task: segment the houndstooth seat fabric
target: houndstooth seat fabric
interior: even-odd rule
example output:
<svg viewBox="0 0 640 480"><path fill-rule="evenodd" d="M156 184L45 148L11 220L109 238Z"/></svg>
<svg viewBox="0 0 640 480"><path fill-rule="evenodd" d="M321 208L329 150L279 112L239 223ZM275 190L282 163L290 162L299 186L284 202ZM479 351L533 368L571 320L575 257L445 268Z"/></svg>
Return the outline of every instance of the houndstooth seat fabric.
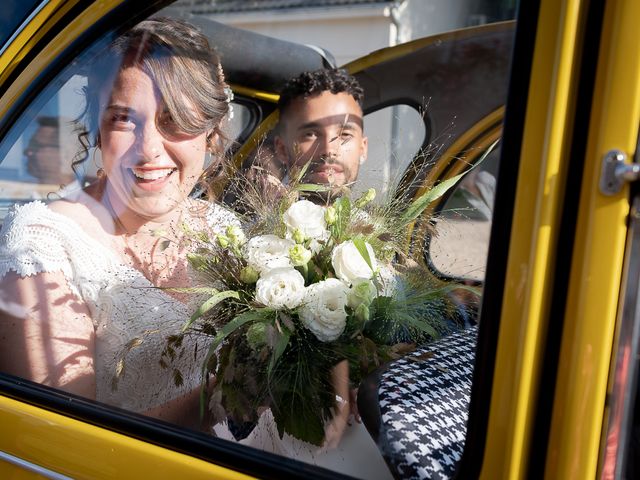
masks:
<svg viewBox="0 0 640 480"><path fill-rule="evenodd" d="M409 479L449 479L454 475L464 447L477 335L477 325L457 332L419 349L408 356L391 364L382 375L378 387L378 396L380 413L378 429L378 444L389 467L396 478Z"/></svg>

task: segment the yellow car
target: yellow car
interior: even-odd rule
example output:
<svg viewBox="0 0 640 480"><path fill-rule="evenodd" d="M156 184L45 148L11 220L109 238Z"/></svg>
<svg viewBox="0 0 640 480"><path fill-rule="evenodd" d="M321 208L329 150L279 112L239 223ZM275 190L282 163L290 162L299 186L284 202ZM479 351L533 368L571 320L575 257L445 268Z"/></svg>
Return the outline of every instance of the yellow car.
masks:
<svg viewBox="0 0 640 480"><path fill-rule="evenodd" d="M635 0L462 1L458 2L340 2L287 2L74 0L14 1L5 2L0 20L0 220L14 204L59 198L93 180L98 172L89 165L77 176L70 169L79 141L67 122L82 113L77 93L86 85L87 58L125 29L153 14L183 18L199 26L219 52L234 94L229 153L239 167L254 160L256 146L269 146L269 131L276 124L278 95L286 80L301 71L340 66L355 75L365 90L365 128L373 149L358 182L364 188L373 185L390 195L404 185L416 196L428 186L475 167L428 212L434 228L415 227L426 265L438 276L482 290L480 306L466 320L473 334L460 340L469 359L464 377L451 382L452 388L464 384L462 409L440 409L427 419L420 412L436 405L420 401L423 390L407 388L415 378L450 374L460 362L439 342L425 347L439 362L414 361L408 382L399 382L396 401L414 419L399 427L379 411L389 405L384 378L362 386L359 401L365 422L381 450L376 460L358 459L350 475L372 479L371 465L382 465L377 478L637 478L640 422L638 390L640 319L637 309L640 205L635 184L640 175L636 164L640 114L640 4ZM253 449L0 372L0 478L342 478L342 474L288 457ZM352 37L331 38L331 49L305 38L321 20L332 27L345 22ZM354 55L348 49L383 20L394 46L374 45ZM419 428L427 438L441 424L461 424L456 437L428 447L413 431ZM4 309L15 301L0 291L0 306ZM438 445L452 449L444 459ZM16 339L0 338L1 346ZM498 148L485 155L497 139Z"/></svg>

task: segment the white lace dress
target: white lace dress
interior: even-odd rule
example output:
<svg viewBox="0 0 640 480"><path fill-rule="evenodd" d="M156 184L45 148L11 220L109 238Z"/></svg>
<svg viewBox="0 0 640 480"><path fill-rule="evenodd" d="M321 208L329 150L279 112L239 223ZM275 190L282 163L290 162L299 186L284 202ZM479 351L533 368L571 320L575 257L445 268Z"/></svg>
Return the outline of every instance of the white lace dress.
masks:
<svg viewBox="0 0 640 480"><path fill-rule="evenodd" d="M184 355L173 363L172 368L163 368L160 364L161 354L166 345L167 334L178 333L193 309L158 289L139 271L124 264L115 254L89 235L73 219L53 211L39 200L22 206L16 206L5 219L0 235L0 279L11 270L24 277L44 272L63 272L72 292L87 305L95 328L95 345L96 399L107 404L138 412L142 412L166 402L194 389L200 382L201 359L206 352L205 339L186 337L184 345ZM211 205L207 218L213 230L221 231L229 224L238 222L233 214L219 206ZM184 383L179 387L174 383L173 366L183 375ZM125 368L118 377L116 369Z"/></svg>
<svg viewBox="0 0 640 480"><path fill-rule="evenodd" d="M172 365L179 369L184 378L183 386L176 386L171 370L160 366L161 353L166 344L166 335L180 331L185 321L194 310L158 289L140 272L124 264L117 256L88 234L71 218L53 211L39 200L22 206L16 206L5 219L0 235L0 279L12 270L23 276L46 272L62 272L72 291L88 306L96 333L95 371L96 375L96 399L107 404L138 412L143 412L188 392L199 385L202 363L209 339L189 337L185 339L183 356ZM271 411L266 411L251 434L239 443L363 478L374 479L391 479L390 474L374 442L360 423L348 427L338 449L322 452L316 447L286 435L280 439ZM214 230L220 231L230 224L239 224L235 216L221 207L213 205L207 219ZM214 433L224 439L235 441L225 423L214 426ZM124 359L122 376L115 377L120 359Z"/></svg>

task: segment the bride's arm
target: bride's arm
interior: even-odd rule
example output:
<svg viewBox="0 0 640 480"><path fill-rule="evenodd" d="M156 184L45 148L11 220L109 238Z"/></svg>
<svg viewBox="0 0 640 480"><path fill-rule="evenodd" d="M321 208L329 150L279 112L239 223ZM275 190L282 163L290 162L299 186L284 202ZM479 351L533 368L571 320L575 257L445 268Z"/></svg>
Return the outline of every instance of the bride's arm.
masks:
<svg viewBox="0 0 640 480"><path fill-rule="evenodd" d="M46 272L24 278L11 271L0 281L0 370L49 386L92 399L96 397L94 362L95 346L95 332L87 306L71 290L63 274Z"/></svg>
<svg viewBox="0 0 640 480"><path fill-rule="evenodd" d="M32 276L22 277L10 271L0 282L0 371L14 375L91 399L96 399L96 387L94 366L95 344L95 331L87 306L70 289L62 273L42 273ZM142 413L149 416L192 428L198 428L200 424L199 411L200 388L196 388L188 394Z"/></svg>

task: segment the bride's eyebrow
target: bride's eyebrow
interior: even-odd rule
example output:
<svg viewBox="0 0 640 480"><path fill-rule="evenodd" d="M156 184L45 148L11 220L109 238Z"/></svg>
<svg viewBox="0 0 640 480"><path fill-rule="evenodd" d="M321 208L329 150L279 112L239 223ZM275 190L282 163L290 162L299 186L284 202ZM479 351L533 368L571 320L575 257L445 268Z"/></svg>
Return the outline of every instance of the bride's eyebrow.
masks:
<svg viewBox="0 0 640 480"><path fill-rule="evenodd" d="M109 104L111 105L107 105L104 111L106 112L110 112L127 113L127 114L131 113L135 113L135 109L132 108L127 106L115 104Z"/></svg>

